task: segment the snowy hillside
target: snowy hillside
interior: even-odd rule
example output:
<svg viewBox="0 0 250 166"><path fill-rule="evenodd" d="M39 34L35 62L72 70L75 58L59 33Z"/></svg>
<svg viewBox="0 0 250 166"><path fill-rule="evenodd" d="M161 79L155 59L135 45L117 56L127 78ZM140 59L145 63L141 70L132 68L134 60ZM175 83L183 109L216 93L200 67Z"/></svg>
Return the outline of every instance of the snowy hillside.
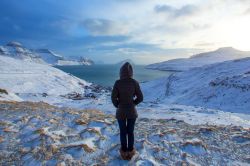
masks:
<svg viewBox="0 0 250 166"><path fill-rule="evenodd" d="M35 49L37 50L32 50L39 55L46 63L50 64L55 65L57 64L59 60L63 60L63 57L57 54L56 54L50 50L46 49Z"/></svg>
<svg viewBox="0 0 250 166"><path fill-rule="evenodd" d="M37 94L52 95L56 96L63 95L73 92L84 93L84 87L90 84L85 81L77 78L73 76L67 74L53 67L46 65L28 62L19 60L4 56L0 56L0 88L12 93L18 93L19 95L24 94Z"/></svg>
<svg viewBox="0 0 250 166"><path fill-rule="evenodd" d="M53 65L61 65L59 66L68 65L92 65L95 63L91 60L83 57L81 57L78 59L73 59L65 58L62 56L57 54L50 50L46 49L35 49L37 50L32 50L37 54L47 63Z"/></svg>
<svg viewBox="0 0 250 166"><path fill-rule="evenodd" d="M0 101L24 101L22 99L15 94L7 91L8 90L2 89L0 89Z"/></svg>
<svg viewBox="0 0 250 166"><path fill-rule="evenodd" d="M0 54L4 56L12 57L13 58L30 62L34 62L38 63L45 64L44 60L37 54L26 48L21 44L17 42L10 42L4 46L0 46Z"/></svg>
<svg viewBox="0 0 250 166"><path fill-rule="evenodd" d="M231 112L250 113L250 58L244 58L242 59L234 60L205 66L174 74L168 77L148 82L143 84L143 90L147 101L158 101L161 103L174 103L188 105L194 105L201 106L209 108L219 109Z"/></svg>
<svg viewBox="0 0 250 166"><path fill-rule="evenodd" d="M200 67L206 65L225 61L243 58L248 57L250 57L250 52L237 50L231 47L226 47L224 48L220 48L217 50L211 52L207 52L191 56L190 58L184 58L174 59L167 61L149 65L145 68L152 69L162 70L171 71L183 71L188 70L195 67Z"/></svg>
<svg viewBox="0 0 250 166"><path fill-rule="evenodd" d="M137 107L139 116L135 126L135 147L137 152L131 161L120 160L119 151L120 146L118 125L114 115L116 110L113 106L110 99L110 90L86 82L73 76L67 74L51 66L28 62L0 55L0 165L245 165L249 164L250 149L250 136L249 132L250 122L249 108L250 94L250 58L224 62L220 64L215 64L193 69L153 81L141 84L145 99L146 100ZM205 107L218 108L226 111L241 112L243 113L231 113Z"/></svg>
<svg viewBox="0 0 250 166"><path fill-rule="evenodd" d="M23 46L21 43L17 42L10 42L4 46L0 46L0 53L2 56L6 56L25 61L38 63L40 64L59 65L91 65L95 63L91 60L86 58L81 57L79 60L68 59L63 57L64 56L59 55L48 49L29 49Z"/></svg>

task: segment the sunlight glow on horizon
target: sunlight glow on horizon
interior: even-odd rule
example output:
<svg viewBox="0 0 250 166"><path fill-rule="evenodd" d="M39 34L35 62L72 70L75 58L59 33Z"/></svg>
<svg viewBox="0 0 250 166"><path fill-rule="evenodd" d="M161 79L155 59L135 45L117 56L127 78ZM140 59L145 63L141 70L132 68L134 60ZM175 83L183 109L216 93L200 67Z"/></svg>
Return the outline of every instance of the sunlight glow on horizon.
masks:
<svg viewBox="0 0 250 166"><path fill-rule="evenodd" d="M226 46L230 46L237 49L244 51L250 51L250 16L246 17L238 18L230 22L224 22L220 23L215 27L213 32L212 37L216 41L220 41L218 42L222 44L216 47Z"/></svg>

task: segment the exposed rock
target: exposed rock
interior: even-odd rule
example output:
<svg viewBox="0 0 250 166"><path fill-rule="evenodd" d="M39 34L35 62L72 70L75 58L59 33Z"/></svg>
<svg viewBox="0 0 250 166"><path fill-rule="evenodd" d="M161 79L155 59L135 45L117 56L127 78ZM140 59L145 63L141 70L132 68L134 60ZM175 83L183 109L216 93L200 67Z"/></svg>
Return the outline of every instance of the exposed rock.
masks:
<svg viewBox="0 0 250 166"><path fill-rule="evenodd" d="M7 94L8 96L8 92L4 89L0 89L0 95L2 93L3 94Z"/></svg>

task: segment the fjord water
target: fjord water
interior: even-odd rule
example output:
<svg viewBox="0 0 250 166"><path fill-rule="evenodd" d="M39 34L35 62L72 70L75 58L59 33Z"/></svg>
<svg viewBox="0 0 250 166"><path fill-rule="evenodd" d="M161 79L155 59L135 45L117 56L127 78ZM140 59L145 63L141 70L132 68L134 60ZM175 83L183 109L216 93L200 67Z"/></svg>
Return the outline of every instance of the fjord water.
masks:
<svg viewBox="0 0 250 166"><path fill-rule="evenodd" d="M115 80L119 79L119 71L120 67L121 66L117 65L97 64L95 65L87 66L83 65L69 66L54 66L59 69L60 69L65 72L69 73L77 77L96 84L104 86L113 86ZM134 73L134 78L140 82L142 82L151 80L170 75L171 73L172 72L145 69L145 66L141 65L133 65Z"/></svg>

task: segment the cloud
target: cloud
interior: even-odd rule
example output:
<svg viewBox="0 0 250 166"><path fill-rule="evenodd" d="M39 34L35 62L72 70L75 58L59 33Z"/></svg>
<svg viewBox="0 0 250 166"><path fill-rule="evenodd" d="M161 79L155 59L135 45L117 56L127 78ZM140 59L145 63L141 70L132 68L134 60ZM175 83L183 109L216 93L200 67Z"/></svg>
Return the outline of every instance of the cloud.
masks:
<svg viewBox="0 0 250 166"><path fill-rule="evenodd" d="M249 8L245 10L243 14L248 15L250 14L250 8Z"/></svg>
<svg viewBox="0 0 250 166"><path fill-rule="evenodd" d="M193 23L192 25L193 29L198 30L202 30L210 28L212 25L210 24L203 24Z"/></svg>
<svg viewBox="0 0 250 166"><path fill-rule="evenodd" d="M87 30L93 35L102 35L100 36L109 35L122 35L127 33L128 31L127 27L121 23L116 22L111 20L105 19L97 18L95 19L87 19L82 22L83 27Z"/></svg>
<svg viewBox="0 0 250 166"><path fill-rule="evenodd" d="M156 10L154 11L158 13L165 12L174 12L175 10L172 6L166 5L157 5L158 6L155 6L154 10Z"/></svg>
<svg viewBox="0 0 250 166"><path fill-rule="evenodd" d="M168 5L156 5L154 9L155 12L158 13L165 13L169 15L171 17L175 18L182 17L191 16L197 13L198 9L199 10L197 6L189 4L190 5L185 5L180 8L176 8Z"/></svg>
<svg viewBox="0 0 250 166"><path fill-rule="evenodd" d="M215 48L228 39L229 34L245 34L239 30L249 25L246 20L250 17L250 10L249 8L250 0L219 0L215 1L203 0L187 0L189 1L176 0L108 0L101 4L102 0L76 0L73 2L63 1L59 3L55 0L42 0L40 1L28 0L20 4L18 0L0 0L0 30L1 42L5 43L11 40L17 40L33 47L46 47L54 49L65 55L79 56L83 54L97 59L101 59L107 55L111 58L116 57L117 62L123 56L141 56L140 61L144 61L142 57L147 56L149 63L156 61L155 58L161 57L161 59L177 56L182 57L189 51L181 52L166 50L170 48L178 49L181 48ZM235 22L239 22L239 26L238 30L234 30ZM245 35L241 35L243 39Z"/></svg>
<svg viewBox="0 0 250 166"><path fill-rule="evenodd" d="M210 47L215 46L215 43L209 42L199 41L201 42L197 42L194 46L199 48L202 47L202 48L206 47Z"/></svg>

